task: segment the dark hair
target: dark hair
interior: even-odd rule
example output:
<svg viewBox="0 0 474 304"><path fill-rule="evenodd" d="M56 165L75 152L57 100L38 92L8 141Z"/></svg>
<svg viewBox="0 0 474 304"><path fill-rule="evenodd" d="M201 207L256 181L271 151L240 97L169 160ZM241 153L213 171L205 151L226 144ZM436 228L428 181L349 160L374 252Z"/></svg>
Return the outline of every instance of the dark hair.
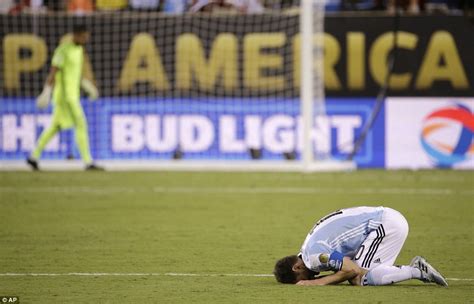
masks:
<svg viewBox="0 0 474 304"><path fill-rule="evenodd" d="M276 262L273 274L274 274L277 281L281 283L290 284L295 284L297 281L296 275L294 271L292 269L295 263L297 262L298 258L296 255L290 255L292 256L287 256L281 259Z"/></svg>
<svg viewBox="0 0 474 304"><path fill-rule="evenodd" d="M73 28L73 32L74 34L78 34L86 32L88 32L88 30L85 24L81 23L77 23L75 24L74 24Z"/></svg>

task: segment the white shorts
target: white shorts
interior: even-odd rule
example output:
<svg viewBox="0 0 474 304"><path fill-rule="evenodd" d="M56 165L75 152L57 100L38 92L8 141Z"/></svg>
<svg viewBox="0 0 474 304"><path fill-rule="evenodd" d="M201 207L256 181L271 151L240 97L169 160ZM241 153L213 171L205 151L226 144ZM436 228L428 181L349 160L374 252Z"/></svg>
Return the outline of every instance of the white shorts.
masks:
<svg viewBox="0 0 474 304"><path fill-rule="evenodd" d="M369 270L380 265L387 265L392 266L400 252L407 237L409 229L408 223L403 215L397 211L393 209L385 207L382 217L382 222L378 229L371 232L359 248L359 249L353 260L356 264L362 268Z"/></svg>

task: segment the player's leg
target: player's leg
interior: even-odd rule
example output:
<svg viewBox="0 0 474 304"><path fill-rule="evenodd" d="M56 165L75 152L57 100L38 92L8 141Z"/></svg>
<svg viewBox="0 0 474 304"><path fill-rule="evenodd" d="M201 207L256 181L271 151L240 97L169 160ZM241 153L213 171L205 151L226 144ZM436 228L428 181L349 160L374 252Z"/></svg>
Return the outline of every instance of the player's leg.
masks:
<svg viewBox="0 0 474 304"><path fill-rule="evenodd" d="M56 124L53 121L48 128L44 129L40 136L38 140L35 148L30 155L27 160L27 163L35 170L39 170L37 162L41 156L42 152L51 139L60 131L60 127Z"/></svg>
<svg viewBox="0 0 474 304"><path fill-rule="evenodd" d="M60 131L72 127L73 123L72 117L70 113L71 112L66 102L63 101L59 96L55 95L53 99L53 108L51 124L45 129L43 131L38 140L35 148L30 155L27 160L28 165L29 165L35 170L39 170L37 161L41 157L42 152L51 139Z"/></svg>
<svg viewBox="0 0 474 304"><path fill-rule="evenodd" d="M369 285L374 286L383 285L387 285L413 279L418 279L425 283L435 283L439 285L447 287L448 283L438 270L437 270L422 257L417 256L412 261L409 266L398 266L380 265L370 270L361 278L361 285Z"/></svg>
<svg viewBox="0 0 474 304"><path fill-rule="evenodd" d="M353 261L362 268L370 270L371 269L381 265L385 265L392 266L399 254L407 237L409 229L406 219L397 211L390 208L385 208L380 226L376 230L371 232L361 246Z"/></svg>
<svg viewBox="0 0 474 304"><path fill-rule="evenodd" d="M362 285L384 285L416 278L421 278L421 274L419 270L413 267L407 266L398 267L393 265L402 248L407 237L409 228L406 219L398 211L385 207L380 226L376 230L371 232L361 246L353 261L362 268L369 270L362 280Z"/></svg>
<svg viewBox="0 0 474 304"><path fill-rule="evenodd" d="M376 286L383 285L387 285L404 281L414 279L422 279L422 275L421 271L417 268L409 266L398 266L380 265L370 270L362 279L361 284L364 285Z"/></svg>
<svg viewBox="0 0 474 304"><path fill-rule="evenodd" d="M369 270L362 280L362 285L386 285L412 279L418 279L427 282L433 282L443 286L447 286L442 280L437 278L434 271L430 272L426 271L414 265L404 266L393 266L394 263L400 252L407 237L409 228L406 219L397 211L390 208L385 208L381 224L377 230L372 232L364 242L355 258L355 262L361 267ZM424 260L426 268L435 269Z"/></svg>
<svg viewBox="0 0 474 304"><path fill-rule="evenodd" d="M75 130L75 143L79 150L80 155L82 159L86 165L92 165L92 159L90 151L87 121L80 103L75 103L71 106L71 110L74 118Z"/></svg>
<svg viewBox="0 0 474 304"><path fill-rule="evenodd" d="M442 276L440 272L434 268L431 264L426 261L426 259L420 256L415 256L412 260L410 264L411 267L414 267L420 270L422 278L420 279L425 283L435 283L439 285L446 286L448 286L446 279Z"/></svg>
<svg viewBox="0 0 474 304"><path fill-rule="evenodd" d="M103 168L94 164L90 151L89 143L88 128L87 121L80 103L76 103L71 107L74 118L75 124L75 141L80 153L82 159L86 165L86 170L99 171L105 170Z"/></svg>

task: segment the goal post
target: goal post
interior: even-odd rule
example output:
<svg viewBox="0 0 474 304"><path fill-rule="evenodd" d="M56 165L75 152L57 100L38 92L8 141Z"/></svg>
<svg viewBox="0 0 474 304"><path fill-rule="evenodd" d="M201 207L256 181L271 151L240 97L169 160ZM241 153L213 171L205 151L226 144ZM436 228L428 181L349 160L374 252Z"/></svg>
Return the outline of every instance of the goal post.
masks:
<svg viewBox="0 0 474 304"><path fill-rule="evenodd" d="M314 10L314 4L316 0L302 0L300 7L300 19L301 45L301 91L300 95L301 103L301 115L303 122L303 150L301 159L304 167L308 168L314 161L314 154L311 142L311 135L314 124L314 98L320 92L314 89L320 89L316 83L319 79L313 76L323 72L316 64L318 70L314 73L314 66L307 63L313 63L315 55L313 50L319 46L313 43L313 33L318 31L313 28L315 19L319 21L317 18L313 18ZM324 102L324 94L321 99L317 102ZM317 54L321 56L323 54Z"/></svg>
<svg viewBox="0 0 474 304"><path fill-rule="evenodd" d="M325 10L325 0L301 0L300 11L301 53L301 77L302 81L300 90L301 114L303 122L303 149L301 157L302 167L302 172L309 172L323 170L351 170L356 168L355 163L351 161L336 160L332 160L326 156L322 156L315 152L313 144L313 129L318 127L314 122L320 117L326 116L324 76L324 32Z"/></svg>

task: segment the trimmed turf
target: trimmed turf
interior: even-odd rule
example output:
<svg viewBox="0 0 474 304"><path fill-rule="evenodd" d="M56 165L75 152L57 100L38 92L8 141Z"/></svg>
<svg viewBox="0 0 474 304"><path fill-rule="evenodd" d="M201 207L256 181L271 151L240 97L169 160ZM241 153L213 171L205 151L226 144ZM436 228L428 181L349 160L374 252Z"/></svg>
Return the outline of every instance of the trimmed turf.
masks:
<svg viewBox="0 0 474 304"><path fill-rule="evenodd" d="M440 171L361 171L346 173L295 174L130 172L126 173L88 172L50 173L0 173L0 273L162 273L225 274L270 274L276 259L288 254L297 253L307 233L319 218L339 208L360 205L383 205L397 209L405 215L410 225L410 233L397 262L406 265L414 255L422 254L448 278L473 279L473 237L474 171ZM58 277L0 276L0 295L18 295L22 303L72 302L133 303L294 303L298 302L365 303L468 303L473 301L474 280L450 281L449 289L412 281L393 286L360 288L347 286L313 287L285 286L278 284L270 277L233 277L221 276L199 277L147 276L62 276Z"/></svg>

